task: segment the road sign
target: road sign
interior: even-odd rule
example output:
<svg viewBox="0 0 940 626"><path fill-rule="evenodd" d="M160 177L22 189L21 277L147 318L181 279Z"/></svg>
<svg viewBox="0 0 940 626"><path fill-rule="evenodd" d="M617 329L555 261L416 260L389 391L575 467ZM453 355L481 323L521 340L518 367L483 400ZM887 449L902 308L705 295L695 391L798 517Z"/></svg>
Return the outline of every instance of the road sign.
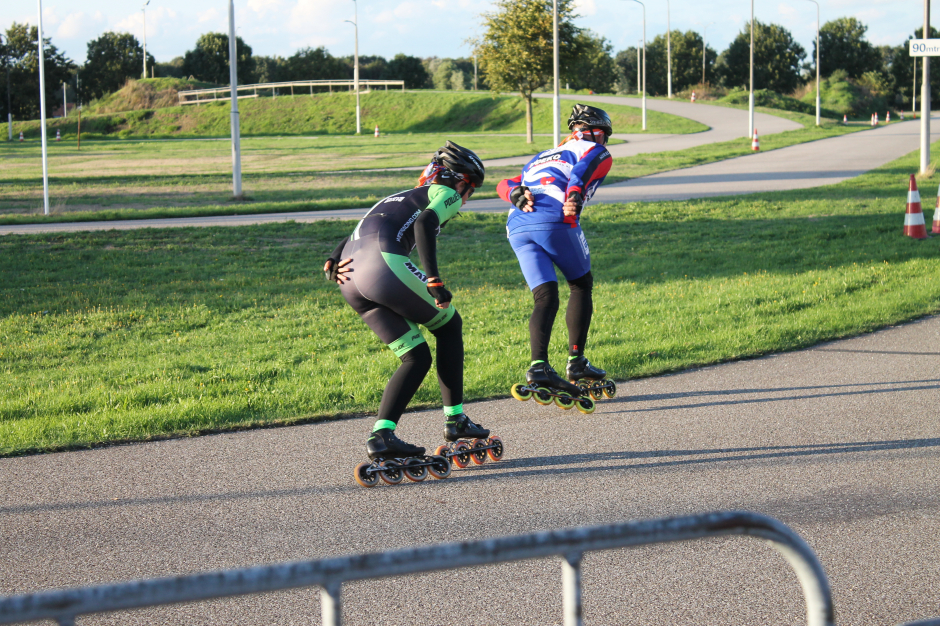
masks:
<svg viewBox="0 0 940 626"><path fill-rule="evenodd" d="M909 42L909 56L914 57L936 56L940 56L940 39L911 39Z"/></svg>

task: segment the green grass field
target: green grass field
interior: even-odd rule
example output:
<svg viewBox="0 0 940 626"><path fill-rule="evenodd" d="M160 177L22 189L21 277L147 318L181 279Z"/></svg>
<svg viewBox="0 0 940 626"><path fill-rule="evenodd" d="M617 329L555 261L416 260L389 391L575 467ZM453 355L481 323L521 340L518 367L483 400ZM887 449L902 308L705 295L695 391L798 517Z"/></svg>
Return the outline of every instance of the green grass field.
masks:
<svg viewBox="0 0 940 626"><path fill-rule="evenodd" d="M323 222L242 227L13 236L0 237L0 367L5 385L0 393L0 454L4 455L315 419L374 411L397 360L368 330L319 271L323 259L354 223ZM591 244L596 281L596 309L588 349L589 357L619 380L808 346L938 312L940 281L936 273L940 239L914 241L901 235L908 174L917 171L916 153L862 177L832 187L734 198L587 207L583 225ZM465 320L468 399L504 396L528 365L527 323L531 300L506 239L502 215L465 214L450 224L440 240L440 265ZM440 405L433 374L416 395L417 406ZM551 353L557 364L565 357L564 315L556 323Z"/></svg>
<svg viewBox="0 0 940 626"><path fill-rule="evenodd" d="M225 140L107 141L83 143L80 151L74 142L53 143L50 147L50 180L51 216L43 216L40 153L37 143L0 144L0 224L304 211L369 206L379 198L414 185L418 174L413 171L369 172L361 170L425 165L433 151L449 138L474 149L484 159L531 154L551 146L551 137L537 136L534 145L526 145L522 137L492 133L419 133L385 136L255 137L242 140L243 187L251 202L231 202L231 150ZM750 154L750 140L743 139L680 151L617 158L608 179L609 183L659 172ZM762 149L769 150L862 129L828 122L817 128L812 117L794 113L783 113L806 125L803 129L762 137ZM474 197L495 197L495 181L518 174L519 167L488 168L488 182Z"/></svg>

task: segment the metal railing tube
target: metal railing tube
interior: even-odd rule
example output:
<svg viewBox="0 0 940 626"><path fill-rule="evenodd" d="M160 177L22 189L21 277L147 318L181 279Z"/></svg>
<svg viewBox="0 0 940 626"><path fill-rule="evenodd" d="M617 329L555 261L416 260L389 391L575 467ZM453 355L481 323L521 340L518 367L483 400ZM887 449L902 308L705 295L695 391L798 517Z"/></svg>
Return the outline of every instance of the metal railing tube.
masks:
<svg viewBox="0 0 940 626"><path fill-rule="evenodd" d="M582 626L583 622L582 613L581 570L581 552L565 555L562 562L563 578L563 604L564 626Z"/></svg>
<svg viewBox="0 0 940 626"><path fill-rule="evenodd" d="M525 535L301 562L56 591L49 591L0 599L0 624L75 616L90 613L114 611L311 586L326 587L333 616L331 626L340 624L340 587L343 582L461 568L560 555L566 560L564 576L580 594L580 568L571 563L572 555L580 555L586 552L727 535L749 535L771 542L797 571L807 600L807 622L809 626L833 626L834 618L830 588L821 565L810 547L784 524L764 515L746 512L721 512L697 515L536 533ZM574 612L580 618L580 608Z"/></svg>

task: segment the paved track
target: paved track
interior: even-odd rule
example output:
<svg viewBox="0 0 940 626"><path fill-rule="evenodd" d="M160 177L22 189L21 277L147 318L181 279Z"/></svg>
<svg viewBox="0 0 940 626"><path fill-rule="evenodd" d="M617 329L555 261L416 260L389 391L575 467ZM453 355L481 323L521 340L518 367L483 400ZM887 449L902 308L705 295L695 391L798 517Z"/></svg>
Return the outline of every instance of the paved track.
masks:
<svg viewBox="0 0 940 626"><path fill-rule="evenodd" d="M818 553L831 580L840 625L891 625L940 613L940 424L936 418L940 395L940 317L798 352L622 383L619 398L603 402L592 417L508 399L469 404L468 412L505 438L506 460L454 473L450 480L361 489L350 478L373 418L367 418L21 458L0 459L0 594L346 554L583 525L728 509L748 509L777 517L800 533ZM795 577L778 554L758 541L737 538L592 554L584 562L586 624L804 624L803 600ZM560 566L554 559L344 586L346 624L556 624L561 622ZM305 590L82 620L83 624L318 624L318 592ZM402 437L429 445L439 441L440 413L434 411L405 415Z"/></svg>

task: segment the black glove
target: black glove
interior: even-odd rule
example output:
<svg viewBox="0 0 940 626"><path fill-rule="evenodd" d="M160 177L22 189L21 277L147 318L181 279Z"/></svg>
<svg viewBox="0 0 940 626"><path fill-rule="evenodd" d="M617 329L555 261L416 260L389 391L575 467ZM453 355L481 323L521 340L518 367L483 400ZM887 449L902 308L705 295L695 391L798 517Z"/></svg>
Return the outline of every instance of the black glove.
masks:
<svg viewBox="0 0 940 626"><path fill-rule="evenodd" d="M324 271L325 276L328 281L332 282L336 282L338 274L340 260L336 258L329 258L326 263L329 263L329 269Z"/></svg>
<svg viewBox="0 0 940 626"><path fill-rule="evenodd" d="M530 189L526 186L519 186L512 190L509 195L511 203L522 210L529 202L524 193Z"/></svg>
<svg viewBox="0 0 940 626"><path fill-rule="evenodd" d="M577 215L580 215L583 207L583 199L580 193L575 191L576 192L571 192L568 196L568 200L576 203L577 209Z"/></svg>
<svg viewBox="0 0 940 626"><path fill-rule="evenodd" d="M438 277L430 277L428 280L427 287L428 293L440 304L451 302L453 296L445 287L443 281Z"/></svg>

